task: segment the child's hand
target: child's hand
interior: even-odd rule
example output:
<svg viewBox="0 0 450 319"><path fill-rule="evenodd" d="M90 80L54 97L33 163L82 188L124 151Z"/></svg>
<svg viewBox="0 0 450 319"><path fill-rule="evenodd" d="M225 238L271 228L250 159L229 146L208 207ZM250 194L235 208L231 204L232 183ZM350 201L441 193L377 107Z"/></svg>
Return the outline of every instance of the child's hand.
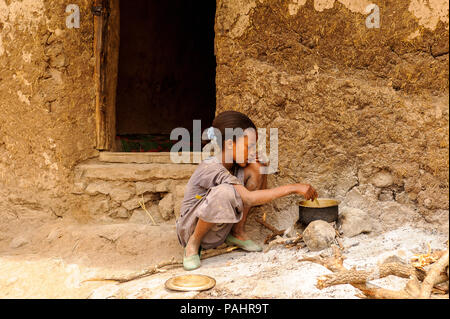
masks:
<svg viewBox="0 0 450 319"><path fill-rule="evenodd" d="M308 200L313 200L317 198L318 196L317 192L316 191L311 185L307 184L295 184L296 189L296 193L303 196Z"/></svg>

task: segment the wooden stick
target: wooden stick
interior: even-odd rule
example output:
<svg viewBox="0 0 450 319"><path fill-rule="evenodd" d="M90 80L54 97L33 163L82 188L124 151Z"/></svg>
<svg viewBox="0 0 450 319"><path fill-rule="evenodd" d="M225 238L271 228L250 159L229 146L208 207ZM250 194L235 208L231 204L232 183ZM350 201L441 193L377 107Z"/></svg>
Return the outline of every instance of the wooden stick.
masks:
<svg viewBox="0 0 450 319"><path fill-rule="evenodd" d="M446 293L450 292L449 291L449 281L448 278L446 282L435 285L434 288L438 289L445 292Z"/></svg>
<svg viewBox="0 0 450 319"><path fill-rule="evenodd" d="M272 233L273 234L269 234L266 238L264 242L264 244L267 244L277 236L278 235L276 235Z"/></svg>
<svg viewBox="0 0 450 319"><path fill-rule="evenodd" d="M161 267L162 268L169 266L176 266L178 267L183 265L183 261L177 261L173 257L172 260L162 262L156 265L142 271L132 273L127 275L121 276L114 276L102 278L96 278L88 279L82 282L93 281L113 281L123 283L150 276L157 273L161 271ZM201 257L202 260L229 253L239 248L234 246L232 247L228 247L221 249L215 249L207 250Z"/></svg>
<svg viewBox="0 0 450 319"><path fill-rule="evenodd" d="M205 253L202 254L201 259L206 259L221 255L229 253L239 248L240 247L234 246L230 246L232 247L228 247L220 249L214 249L206 250Z"/></svg>
<svg viewBox="0 0 450 319"><path fill-rule="evenodd" d="M346 248L344 246L341 239L337 237L336 236L336 241L338 244L341 250L342 248L342 250Z"/></svg>
<svg viewBox="0 0 450 319"><path fill-rule="evenodd" d="M447 251L436 251L432 253L431 252L431 246L429 246L429 252L426 254L420 254L416 255L411 258L412 264L414 267L422 269L427 266L434 263L440 259L446 252Z"/></svg>
<svg viewBox="0 0 450 319"><path fill-rule="evenodd" d="M434 285L448 281L448 276L445 272L448 265L448 251L434 264L428 275L424 271L415 267L398 263L389 263L381 265L378 269L367 271L347 270L343 265L344 259L336 245L332 246L334 252L333 256L326 258L320 257L304 258L299 260L299 262L308 261L320 264L335 273L318 277L317 287L320 289L335 285L344 284L350 284L361 291L366 298L383 299L396 299L427 298L436 299L445 298L448 294L443 295L442 291L436 294L432 294ZM403 290L397 291L381 288L373 288L368 286L366 282L372 279L381 278L389 275L393 275L405 278L410 277L411 279ZM424 281L421 285L419 279Z"/></svg>
<svg viewBox="0 0 450 319"><path fill-rule="evenodd" d="M278 236L282 236L284 234L285 230L279 230L265 221L264 219L255 218L255 220L263 226L268 229L273 233L269 235L265 238L264 244L267 244L272 240Z"/></svg>
<svg viewBox="0 0 450 319"><path fill-rule="evenodd" d="M362 291L367 298L374 299L410 299L411 297L408 293L403 290L397 291L381 288L375 288L359 287L358 289Z"/></svg>
<svg viewBox="0 0 450 319"><path fill-rule="evenodd" d="M371 280L382 278L392 275L404 278L410 278L411 275L417 276L421 281L425 277L424 273L412 267L398 263L388 263L382 265L377 268L370 270L346 270L331 274L324 275L318 278L317 288L321 289L336 285L347 284L364 284Z"/></svg>
<svg viewBox="0 0 450 319"><path fill-rule="evenodd" d="M268 252L273 246L278 245L292 245L292 247L296 245L302 240L302 236L300 234L299 236L291 238L282 238L280 237L270 242L268 246L264 249L264 253Z"/></svg>
<svg viewBox="0 0 450 319"><path fill-rule="evenodd" d="M343 266L343 262L344 258L341 254L338 247L336 245L332 244L333 254L333 256L324 258L319 256L315 257L308 257L298 260L298 262L303 262L307 261L319 264L323 266L333 272L346 271L348 270Z"/></svg>
<svg viewBox="0 0 450 319"><path fill-rule="evenodd" d="M449 264L449 250L443 255L441 257L436 263L434 263L423 282L420 293L419 298L426 299L430 298L433 286L436 284L442 272L444 272Z"/></svg>
<svg viewBox="0 0 450 319"><path fill-rule="evenodd" d="M255 218L256 221L271 231L272 231L272 233L279 236L283 235L285 230L279 230L273 226L266 222L261 219L257 218Z"/></svg>
<svg viewBox="0 0 450 319"><path fill-rule="evenodd" d="M348 283L362 292L366 298L383 299L404 299L413 298L405 290L397 291L390 290L381 288L374 288L370 287L365 283ZM349 272L343 265L344 258L341 253L341 251L336 245L332 245L333 252L333 256L325 258L321 257L304 258L299 260L299 262L309 261L320 264L328 269L333 272Z"/></svg>

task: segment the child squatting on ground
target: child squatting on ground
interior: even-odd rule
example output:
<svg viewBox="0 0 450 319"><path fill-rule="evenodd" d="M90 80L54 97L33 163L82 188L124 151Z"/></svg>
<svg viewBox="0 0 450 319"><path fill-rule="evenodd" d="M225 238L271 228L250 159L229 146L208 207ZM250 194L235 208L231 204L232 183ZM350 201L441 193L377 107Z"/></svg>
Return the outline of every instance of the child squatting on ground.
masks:
<svg viewBox="0 0 450 319"><path fill-rule="evenodd" d="M266 189L267 175L260 174L260 167L267 164L261 163L257 157L256 147L258 138L256 127L252 121L244 114L233 111L227 111L218 115L214 120L209 135L209 139L217 141L221 152L202 161L191 177L187 185L181 208L180 216L176 221L178 239L184 248L183 266L185 270L193 270L201 267L200 254L202 249L214 248L224 243L231 246L235 245L247 251L256 252L263 251L261 247L247 237L245 230L245 225L248 213L251 207L265 204L273 200L292 194L302 195L309 200L314 200L318 196L316 190L309 184L290 184L270 189ZM226 129L234 129L234 134L227 140ZM223 136L218 141L217 136Z"/></svg>

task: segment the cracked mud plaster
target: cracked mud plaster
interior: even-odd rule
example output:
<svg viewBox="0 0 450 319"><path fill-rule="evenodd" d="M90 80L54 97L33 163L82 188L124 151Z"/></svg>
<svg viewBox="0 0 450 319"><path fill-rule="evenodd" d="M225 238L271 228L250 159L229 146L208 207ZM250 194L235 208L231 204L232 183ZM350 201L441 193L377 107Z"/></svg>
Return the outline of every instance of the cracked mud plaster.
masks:
<svg viewBox="0 0 450 319"><path fill-rule="evenodd" d="M414 206L424 216L446 216L438 210L448 211L448 60L448 25L442 18L434 31L426 28L427 10L411 13L411 0L380 4L381 26L379 30L368 29L365 24L368 1L354 1L272 0L263 2L246 1L257 6L248 10L250 25L240 37L232 38L220 28L220 22L230 19L229 30L239 15L229 16L230 9L240 1L228 1L225 7L218 7L216 47L218 63L217 74L217 112L232 109L245 113L260 127L279 127L279 173L269 178L269 184L273 186L302 181L311 183L323 197L347 197L355 193L361 193L361 200L356 204L370 203L374 209L368 213L389 212L388 202ZM393 185L377 187L371 185L371 178L384 169L393 176ZM296 201L281 199L273 205L273 210L289 210ZM429 1L423 2L434 12L447 4L448 0L440 0L438 5ZM378 208L377 199L388 193L392 196ZM406 221L408 213L401 213L398 222Z"/></svg>
<svg viewBox="0 0 450 319"><path fill-rule="evenodd" d="M363 203L378 194L393 194L396 201L413 205L436 224L448 218L448 0L414 0L379 2L382 30L368 30L364 24L367 1L335 0L218 0L215 29L217 112L233 109L246 113L258 127L279 128L279 174L270 177L270 186L300 181L309 182L325 196L345 196L361 194ZM71 197L73 167L87 159L98 156L95 146L95 95L92 79L94 69L92 19L82 19L80 29L66 30L65 4L55 0L0 0L0 156L0 192L6 198L13 194L20 194L21 198L39 198L39 207L52 208L59 216L70 211L79 197ZM383 189L368 186L373 176L380 170L388 170L393 178L393 184ZM81 17L90 14L90 0L78 1ZM295 206L295 198L274 204L273 211Z"/></svg>
<svg viewBox="0 0 450 319"><path fill-rule="evenodd" d="M448 30L449 18L448 11L449 5L449 0L411 0L409 6L409 11L417 18L420 25L431 30L435 30L439 22L440 21L447 25ZM366 8L373 2L366 0L294 0L288 5L289 15L296 15L299 9L307 3L307 1L314 1L314 9L320 12L333 8L336 2L339 2L352 12L363 14L366 14Z"/></svg>
<svg viewBox="0 0 450 319"><path fill-rule="evenodd" d="M232 38L237 38L243 35L246 30L250 25L250 19L249 15L251 10L257 6L256 0L233 0L235 1L218 0L217 7L223 10L223 14L219 16L218 23L219 27L224 31Z"/></svg>
<svg viewBox="0 0 450 319"><path fill-rule="evenodd" d="M365 0L336 0L340 3L350 10L350 11L359 13L364 14L366 7L372 2ZM333 8L336 1L334 0L314 0L314 10L321 12L325 10ZM293 0L288 6L290 16L291 15L296 15L299 9L306 4L308 0Z"/></svg>
<svg viewBox="0 0 450 319"><path fill-rule="evenodd" d="M420 25L431 30L435 30L439 22L439 21L443 22L446 26L447 31L449 28L449 0L412 0L409 6L409 10L418 20Z"/></svg>

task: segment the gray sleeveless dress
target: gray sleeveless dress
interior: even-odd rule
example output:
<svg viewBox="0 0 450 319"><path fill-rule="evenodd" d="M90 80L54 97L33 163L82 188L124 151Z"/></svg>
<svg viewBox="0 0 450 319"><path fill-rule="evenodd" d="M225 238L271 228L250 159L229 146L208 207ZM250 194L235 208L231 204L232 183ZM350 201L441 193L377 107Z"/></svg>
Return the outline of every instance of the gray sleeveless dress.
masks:
<svg viewBox="0 0 450 319"><path fill-rule="evenodd" d="M185 247L190 237L194 231L199 218L206 222L217 224L204 236L201 245L205 250L216 247L223 243L234 225L242 219L243 203L239 194L235 189L233 185L244 185L244 169L236 165L232 168L232 173L226 169L216 157L210 157L201 162L188 182L181 208L180 216L176 222L178 239L181 245Z"/></svg>

